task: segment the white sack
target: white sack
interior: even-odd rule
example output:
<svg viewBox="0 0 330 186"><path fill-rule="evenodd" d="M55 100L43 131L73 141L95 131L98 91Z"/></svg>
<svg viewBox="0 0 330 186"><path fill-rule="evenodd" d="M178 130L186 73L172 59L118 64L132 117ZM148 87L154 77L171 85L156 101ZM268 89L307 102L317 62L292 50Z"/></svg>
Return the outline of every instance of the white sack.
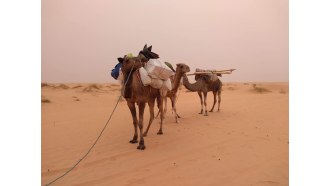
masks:
<svg viewBox="0 0 330 186"><path fill-rule="evenodd" d="M167 80L170 76L174 75L174 73L164 62L159 59L149 59L149 60L146 65L145 68L151 78L158 78L163 80Z"/></svg>
<svg viewBox="0 0 330 186"><path fill-rule="evenodd" d="M151 78L151 81L150 86L154 88L159 89L162 87L164 82L162 81L164 80L153 78Z"/></svg>
<svg viewBox="0 0 330 186"><path fill-rule="evenodd" d="M151 84L151 79L148 74L148 72L144 69L146 68L141 67L140 69L139 67L139 71L141 79L141 80L144 86L147 86Z"/></svg>
<svg viewBox="0 0 330 186"><path fill-rule="evenodd" d="M163 88L169 91L172 90L172 85L171 80L169 77L167 80L163 82Z"/></svg>

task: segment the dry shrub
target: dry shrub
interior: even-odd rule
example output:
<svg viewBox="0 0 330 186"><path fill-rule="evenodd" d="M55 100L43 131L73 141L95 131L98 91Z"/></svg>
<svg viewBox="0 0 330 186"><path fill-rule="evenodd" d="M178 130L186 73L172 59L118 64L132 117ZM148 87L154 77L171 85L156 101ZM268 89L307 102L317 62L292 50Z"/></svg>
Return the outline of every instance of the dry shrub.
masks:
<svg viewBox="0 0 330 186"><path fill-rule="evenodd" d="M49 85L46 83L41 83L41 87L45 87Z"/></svg>
<svg viewBox="0 0 330 186"><path fill-rule="evenodd" d="M261 93L271 92L271 91L265 88L261 87L257 87L257 85L255 84L251 85L253 86L253 90L256 92Z"/></svg>
<svg viewBox="0 0 330 186"><path fill-rule="evenodd" d="M82 87L82 85L78 85L71 88L73 88L74 89Z"/></svg>
<svg viewBox="0 0 330 186"><path fill-rule="evenodd" d="M60 84L58 87L58 88L65 89L69 89L70 87L64 84Z"/></svg>
<svg viewBox="0 0 330 186"><path fill-rule="evenodd" d="M229 89L227 90L233 90L231 91L238 89L236 88L235 88L231 86L227 88Z"/></svg>
<svg viewBox="0 0 330 186"><path fill-rule="evenodd" d="M44 103L50 103L51 101L43 96L41 96L41 102Z"/></svg>
<svg viewBox="0 0 330 186"><path fill-rule="evenodd" d="M89 86L83 89L83 92L91 92L95 90L98 90L102 88L102 86L97 84L90 84Z"/></svg>
<svg viewBox="0 0 330 186"><path fill-rule="evenodd" d="M279 91L279 93L284 94L286 94L286 91L282 89Z"/></svg>

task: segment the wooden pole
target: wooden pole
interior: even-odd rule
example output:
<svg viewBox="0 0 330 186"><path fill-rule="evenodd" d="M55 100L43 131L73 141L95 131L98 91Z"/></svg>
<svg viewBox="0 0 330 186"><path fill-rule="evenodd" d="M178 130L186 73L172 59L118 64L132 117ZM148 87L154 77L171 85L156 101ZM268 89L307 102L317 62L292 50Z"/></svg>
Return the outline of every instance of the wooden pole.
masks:
<svg viewBox="0 0 330 186"><path fill-rule="evenodd" d="M205 71L195 72L190 74L186 74L187 76L196 75L207 75L214 74L218 75L223 74L231 74L232 72L233 71L237 69L229 69L227 70L211 71Z"/></svg>

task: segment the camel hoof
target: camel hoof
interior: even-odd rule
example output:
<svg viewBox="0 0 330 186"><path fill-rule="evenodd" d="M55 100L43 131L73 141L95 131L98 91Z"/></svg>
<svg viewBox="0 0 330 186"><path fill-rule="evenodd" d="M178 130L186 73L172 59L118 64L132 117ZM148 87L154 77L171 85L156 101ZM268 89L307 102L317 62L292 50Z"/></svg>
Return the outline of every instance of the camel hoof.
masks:
<svg viewBox="0 0 330 186"><path fill-rule="evenodd" d="M141 150L145 150L146 147L145 146L140 144L137 148L137 149Z"/></svg>
<svg viewBox="0 0 330 186"><path fill-rule="evenodd" d="M213 110L208 111L211 112L213 112Z"/></svg>
<svg viewBox="0 0 330 186"><path fill-rule="evenodd" d="M143 137L147 137L147 133L143 133Z"/></svg>
<svg viewBox="0 0 330 186"><path fill-rule="evenodd" d="M131 144L136 143L139 141L137 139L133 139L129 141L129 143L133 143Z"/></svg>
<svg viewBox="0 0 330 186"><path fill-rule="evenodd" d="M160 131L156 134L159 135L163 135L163 133L164 132Z"/></svg>
<svg viewBox="0 0 330 186"><path fill-rule="evenodd" d="M208 114L204 114L204 116L208 116Z"/></svg>
<svg viewBox="0 0 330 186"><path fill-rule="evenodd" d="M177 114L177 117L180 118L182 117Z"/></svg>

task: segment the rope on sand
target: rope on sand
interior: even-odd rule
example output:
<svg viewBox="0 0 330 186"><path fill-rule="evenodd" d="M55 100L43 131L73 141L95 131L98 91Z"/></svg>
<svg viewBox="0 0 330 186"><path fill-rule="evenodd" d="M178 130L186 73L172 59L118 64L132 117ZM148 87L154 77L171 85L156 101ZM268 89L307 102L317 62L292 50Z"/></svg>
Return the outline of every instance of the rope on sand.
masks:
<svg viewBox="0 0 330 186"><path fill-rule="evenodd" d="M113 114L116 109L121 98L121 96L119 96L115 106L108 120L101 131L99 135L93 144L88 150L82 158L77 161L70 169L63 174L52 181L46 184L46 186L53 184L55 182L65 176L75 168L85 157L89 154L96 144L102 135L112 117ZM135 60L134 63L129 74L127 79L123 87L124 88L125 88L129 78L133 70L133 66L134 68Z"/></svg>

